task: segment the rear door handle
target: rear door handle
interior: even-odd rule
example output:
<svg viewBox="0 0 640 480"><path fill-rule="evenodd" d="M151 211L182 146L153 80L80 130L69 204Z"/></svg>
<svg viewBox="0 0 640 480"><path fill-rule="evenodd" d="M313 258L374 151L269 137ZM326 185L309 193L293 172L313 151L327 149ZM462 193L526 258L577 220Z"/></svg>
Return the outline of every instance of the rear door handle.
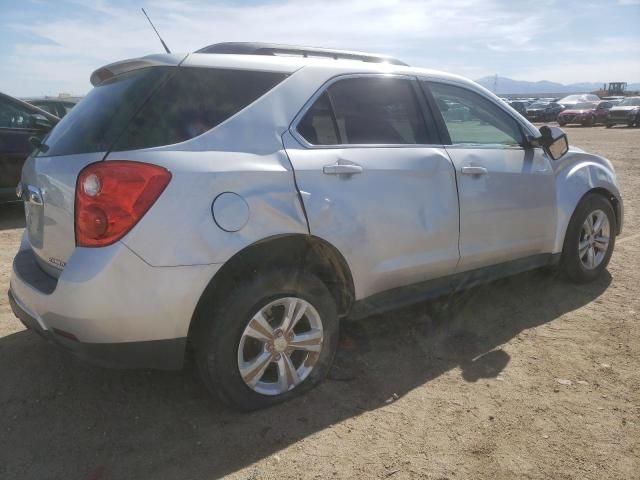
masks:
<svg viewBox="0 0 640 480"><path fill-rule="evenodd" d="M333 175L346 174L350 175L353 174L358 174L363 172L363 167L359 165L352 163L342 163L339 161L334 164L323 166L323 174Z"/></svg>
<svg viewBox="0 0 640 480"><path fill-rule="evenodd" d="M488 174L488 170L484 167L480 166L463 166L461 169L461 173L467 175L484 175Z"/></svg>

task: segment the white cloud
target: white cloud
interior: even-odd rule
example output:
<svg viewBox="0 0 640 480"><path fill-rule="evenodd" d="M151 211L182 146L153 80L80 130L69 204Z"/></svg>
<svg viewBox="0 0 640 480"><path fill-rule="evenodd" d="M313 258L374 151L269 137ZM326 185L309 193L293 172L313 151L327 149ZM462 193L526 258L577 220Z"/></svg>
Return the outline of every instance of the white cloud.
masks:
<svg viewBox="0 0 640 480"><path fill-rule="evenodd" d="M584 62L577 58L560 59L546 54L545 44L554 39L563 26L551 4L539 9L524 12L512 3L499 0L449 0L445 3L434 0L347 0L339 2L308 0L302 3L291 0L261 4L214 4L201 1L181 2L174 0L156 0L144 6L170 48L179 52L192 51L209 44L224 41L261 41L311 45L371 51L393 55L416 65L450 71L477 78L491 73L533 75L529 79L561 79L575 62L579 71L595 75L584 80L600 80L596 66L583 68ZM44 43L23 43L16 45L10 55L0 53L0 89L18 95L66 92L85 93L90 87L88 77L95 68L110 62L162 51L161 45L137 6L119 7L105 1L89 2L73 0L77 5L77 14L57 17L53 15L16 27L20 31L46 39ZM637 80L640 75L630 78L638 64L637 60L622 79ZM624 54L624 46L616 46L620 55ZM625 62L617 59L621 71ZM572 56L576 58L580 52L572 51ZM634 48L639 44L636 33Z"/></svg>

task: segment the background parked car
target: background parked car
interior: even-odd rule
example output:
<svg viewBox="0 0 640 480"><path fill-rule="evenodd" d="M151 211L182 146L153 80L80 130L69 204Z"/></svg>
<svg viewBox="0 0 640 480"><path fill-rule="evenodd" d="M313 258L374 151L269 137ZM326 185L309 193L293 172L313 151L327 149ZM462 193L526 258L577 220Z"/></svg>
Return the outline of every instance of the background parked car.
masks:
<svg viewBox="0 0 640 480"><path fill-rule="evenodd" d="M625 100L626 97L622 96L604 96L606 97L601 97L602 100L605 100L611 102L612 106L618 105L620 103Z"/></svg>
<svg viewBox="0 0 640 480"><path fill-rule="evenodd" d="M527 107L526 114L526 118L532 121L553 121L562 110L564 110L564 106L556 102L547 102L537 101Z"/></svg>
<svg viewBox="0 0 640 480"><path fill-rule="evenodd" d="M27 99L26 102L50 113L62 119L76 104L77 100L53 98L36 98L34 99Z"/></svg>
<svg viewBox="0 0 640 480"><path fill-rule="evenodd" d="M588 102L597 102L601 100L597 95L593 94L573 94L564 97L558 100L558 102L567 108L575 106L576 104Z"/></svg>
<svg viewBox="0 0 640 480"><path fill-rule="evenodd" d="M519 113L524 116L526 116L526 111L529 104L529 102L521 100L515 100L509 102L510 106L516 110Z"/></svg>
<svg viewBox="0 0 640 480"><path fill-rule="evenodd" d="M28 138L34 136L43 136L58 122L59 118L41 109L22 101L4 94L0 93L0 203L17 200L15 189L20 180L22 167L25 160L33 148Z"/></svg>
<svg viewBox="0 0 640 480"><path fill-rule="evenodd" d="M609 109L613 106L611 102L605 101L601 101L599 102L592 102L580 103L563 111L558 115L557 120L560 126L563 126L567 124L580 124L584 126L591 126L600 123L605 123L608 117Z"/></svg>
<svg viewBox="0 0 640 480"><path fill-rule="evenodd" d="M629 126L633 126L640 127L640 97L629 97L610 109L608 117L606 121L606 127L609 128L616 124L625 124Z"/></svg>

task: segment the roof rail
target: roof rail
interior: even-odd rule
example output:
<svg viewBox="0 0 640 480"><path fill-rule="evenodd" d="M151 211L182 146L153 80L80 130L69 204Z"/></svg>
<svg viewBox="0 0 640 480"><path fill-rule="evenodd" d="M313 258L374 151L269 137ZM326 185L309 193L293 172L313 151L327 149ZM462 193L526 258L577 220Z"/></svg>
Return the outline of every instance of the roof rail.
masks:
<svg viewBox="0 0 640 480"><path fill-rule="evenodd" d="M361 52L329 49L322 48L266 43L252 42L225 42L210 45L196 51L195 53L226 54L257 55L287 55L309 57L320 57L327 58L357 60L365 62L378 63L388 63L396 65L408 66L407 64L397 59L392 57Z"/></svg>

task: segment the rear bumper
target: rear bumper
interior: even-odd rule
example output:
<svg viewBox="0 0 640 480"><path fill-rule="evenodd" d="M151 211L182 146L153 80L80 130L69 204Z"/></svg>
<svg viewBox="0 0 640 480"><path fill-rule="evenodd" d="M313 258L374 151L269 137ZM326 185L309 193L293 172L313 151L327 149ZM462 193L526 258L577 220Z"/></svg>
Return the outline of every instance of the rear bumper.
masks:
<svg viewBox="0 0 640 480"><path fill-rule="evenodd" d="M36 318L31 316L15 299L11 291L8 291L9 302L15 316L29 329L33 331L48 341L70 352L89 363L102 367L117 368L150 368L168 370L179 369L183 364L186 345L186 338L181 338L140 342L108 343L87 343L74 340L64 336L56 330L44 330Z"/></svg>
<svg viewBox="0 0 640 480"><path fill-rule="evenodd" d="M187 335L193 313L202 293L220 265L205 265L170 267L151 267L121 243L102 248L77 248L69 259L59 278L55 279L46 274L36 263L25 239L14 261L9 296L15 315L29 328L84 359L103 366L138 368L180 369L183 363Z"/></svg>

